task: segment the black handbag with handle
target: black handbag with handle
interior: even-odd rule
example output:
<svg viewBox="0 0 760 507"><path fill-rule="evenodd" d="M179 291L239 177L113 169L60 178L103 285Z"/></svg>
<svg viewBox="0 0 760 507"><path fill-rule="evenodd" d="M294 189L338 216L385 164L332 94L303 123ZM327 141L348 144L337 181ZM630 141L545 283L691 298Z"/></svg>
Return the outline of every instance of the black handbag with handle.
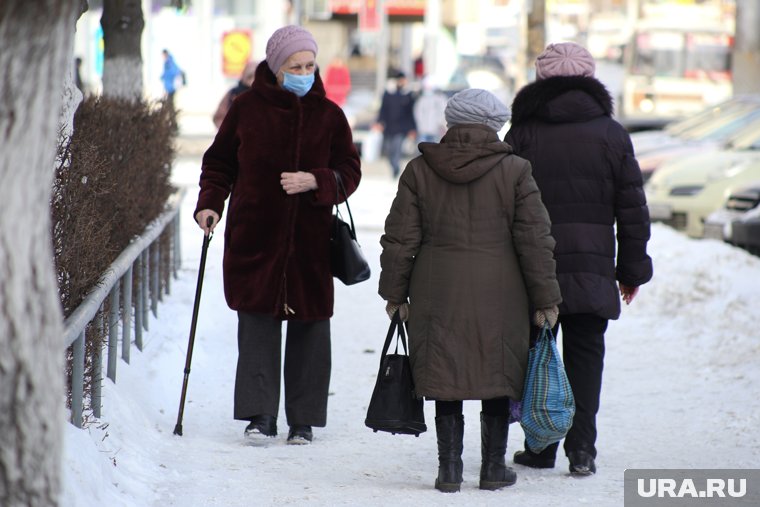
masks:
<svg viewBox="0 0 760 507"><path fill-rule="evenodd" d="M382 431L394 434L412 434L416 436L427 430L424 418L423 399L416 396L413 379L407 348L405 326L401 323L398 310L394 315L386 338L381 357L378 375L369 405L365 421L365 425L377 432ZM396 336L396 348L394 354L387 354L394 335ZM398 346L400 340L404 350L404 354L399 354Z"/></svg>
<svg viewBox="0 0 760 507"><path fill-rule="evenodd" d="M356 232L346 193L339 175L335 173L337 186L336 195L336 203L330 238L330 257L332 274L346 285L352 285L369 279L371 273L369 265L356 238ZM351 225L343 221L337 204L341 191L346 198L345 203Z"/></svg>

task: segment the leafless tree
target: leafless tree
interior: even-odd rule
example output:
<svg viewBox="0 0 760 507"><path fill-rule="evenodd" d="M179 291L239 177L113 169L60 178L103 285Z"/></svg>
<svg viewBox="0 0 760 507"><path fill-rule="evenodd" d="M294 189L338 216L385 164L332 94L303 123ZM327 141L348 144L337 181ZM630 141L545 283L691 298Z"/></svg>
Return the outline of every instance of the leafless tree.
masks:
<svg viewBox="0 0 760 507"><path fill-rule="evenodd" d="M82 11L82 0L1 0L0 6L0 68L4 70L0 82L0 199L5 211L0 214L0 506L58 506L59 492L64 390L63 365L62 320L55 279L50 233L49 204L65 75L70 72L76 20Z"/></svg>
<svg viewBox="0 0 760 507"><path fill-rule="evenodd" d="M107 96L137 100L141 99L143 90L141 43L141 36L145 24L140 0L104 0L101 21L103 32L105 49L103 75L103 94Z"/></svg>

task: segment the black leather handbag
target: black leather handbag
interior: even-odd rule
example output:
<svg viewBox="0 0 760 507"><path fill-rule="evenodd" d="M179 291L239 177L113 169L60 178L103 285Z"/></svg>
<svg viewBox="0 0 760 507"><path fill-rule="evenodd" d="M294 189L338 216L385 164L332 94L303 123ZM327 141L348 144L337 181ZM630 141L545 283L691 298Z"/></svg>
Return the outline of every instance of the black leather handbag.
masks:
<svg viewBox="0 0 760 507"><path fill-rule="evenodd" d="M367 411L365 425L377 432L382 431L394 434L412 434L416 436L427 430L424 418L423 399L416 396L407 348L405 326L401 323L398 310L394 315L386 338L381 357L380 366L377 379ZM394 354L387 354L394 335L396 335L396 348ZM404 354L398 354L398 345L399 341L403 344Z"/></svg>
<svg viewBox="0 0 760 507"><path fill-rule="evenodd" d="M352 285L369 279L371 273L369 265L357 240L355 228L346 193L341 180L337 173L335 173L337 186L335 212L333 220L330 238L330 257L332 274L346 285ZM345 203L351 225L343 220L337 202L341 191L346 198Z"/></svg>

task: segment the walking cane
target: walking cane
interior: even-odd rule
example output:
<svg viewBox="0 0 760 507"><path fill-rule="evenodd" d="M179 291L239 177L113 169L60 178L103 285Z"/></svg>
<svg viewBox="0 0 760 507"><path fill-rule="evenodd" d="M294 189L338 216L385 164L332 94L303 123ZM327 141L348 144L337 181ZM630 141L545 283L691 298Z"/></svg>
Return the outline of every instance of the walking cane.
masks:
<svg viewBox="0 0 760 507"><path fill-rule="evenodd" d="M188 345L181 396L177 421L173 434L182 436L182 422L188 382L192 357L195 334L201 294L204 273L208 247L210 241L213 233L205 234L204 235L197 283ZM207 217L207 224L209 228L213 222L213 217Z"/></svg>

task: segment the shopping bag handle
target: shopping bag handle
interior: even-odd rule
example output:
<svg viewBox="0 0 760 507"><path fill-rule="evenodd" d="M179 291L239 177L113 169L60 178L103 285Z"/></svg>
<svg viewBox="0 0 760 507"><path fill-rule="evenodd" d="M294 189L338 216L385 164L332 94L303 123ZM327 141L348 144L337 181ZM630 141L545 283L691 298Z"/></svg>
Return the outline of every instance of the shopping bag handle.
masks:
<svg viewBox="0 0 760 507"><path fill-rule="evenodd" d="M545 321L542 327L541 331L541 335L553 340L555 339L551 326L550 326L548 321Z"/></svg>
<svg viewBox="0 0 760 507"><path fill-rule="evenodd" d="M397 331L396 349L394 353L398 354L398 344L401 340L405 355L408 355L408 353L405 328L406 324L401 322L398 308L392 317L391 322L381 355L381 360L388 352L392 340Z"/></svg>

